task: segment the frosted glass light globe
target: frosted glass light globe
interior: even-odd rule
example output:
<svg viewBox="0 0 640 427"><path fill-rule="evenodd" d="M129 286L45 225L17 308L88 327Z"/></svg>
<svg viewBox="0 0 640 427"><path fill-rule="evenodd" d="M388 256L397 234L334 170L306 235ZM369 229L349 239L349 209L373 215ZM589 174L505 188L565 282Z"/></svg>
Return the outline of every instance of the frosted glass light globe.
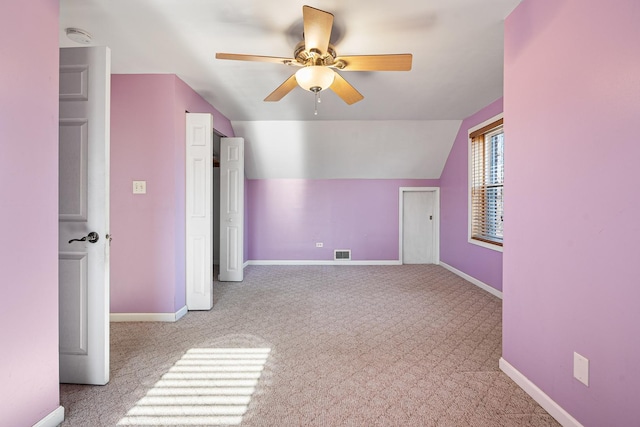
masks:
<svg viewBox="0 0 640 427"><path fill-rule="evenodd" d="M300 69L295 73L296 81L300 87L308 91L317 92L329 88L333 82L335 74L333 70L325 66L307 66Z"/></svg>

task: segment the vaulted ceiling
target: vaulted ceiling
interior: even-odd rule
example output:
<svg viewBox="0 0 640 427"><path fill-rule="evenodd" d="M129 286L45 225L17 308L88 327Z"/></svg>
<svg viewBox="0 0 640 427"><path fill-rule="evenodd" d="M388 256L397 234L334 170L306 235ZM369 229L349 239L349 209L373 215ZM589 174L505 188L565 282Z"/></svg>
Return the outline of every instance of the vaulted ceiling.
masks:
<svg viewBox="0 0 640 427"><path fill-rule="evenodd" d="M521 0L317 0L313 2L306 0L60 0L60 46L79 46L65 37L65 27L78 27L92 33L94 45L108 45L112 51L112 72L117 74L156 73L175 74L235 123L234 128L250 129L246 122L282 121L271 130L279 133L293 120L303 127L319 121L327 121L324 131L327 138L348 144L348 138L334 130L338 121L359 122L364 129L369 121L404 121L435 122L414 127L417 133L404 136L421 142L420 126L439 129L452 128L438 124L442 121L459 121L502 96L503 64L503 20ZM292 74L295 68L279 64L216 60L216 52L240 53L284 57L292 57L294 48L302 38L302 7L304 3L335 15L332 41L339 55L357 55L403 53L413 53L413 68L406 72L340 72L365 98L359 102L349 106L331 91L323 91L318 116L314 116L314 95L298 87L278 102L263 102L264 98ZM446 131L428 144L441 144L448 153L456 132ZM247 144L267 144L256 131ZM424 177L432 178L445 163L441 162L440 166L430 170ZM423 150L419 157L431 155Z"/></svg>

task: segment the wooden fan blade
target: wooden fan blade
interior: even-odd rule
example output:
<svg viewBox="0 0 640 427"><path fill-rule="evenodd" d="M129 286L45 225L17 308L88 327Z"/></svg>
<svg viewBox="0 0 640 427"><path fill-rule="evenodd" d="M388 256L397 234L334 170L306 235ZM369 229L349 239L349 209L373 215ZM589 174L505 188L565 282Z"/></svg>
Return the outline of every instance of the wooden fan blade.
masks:
<svg viewBox="0 0 640 427"><path fill-rule="evenodd" d="M343 56L335 58L335 62L342 61L346 64L345 67L339 69L346 71L409 71L412 67L412 54L391 54L387 55L372 55L350 56Z"/></svg>
<svg viewBox="0 0 640 427"><path fill-rule="evenodd" d="M334 80L330 88L332 90L345 102L350 105L362 100L364 96L358 92L355 88L336 72L335 75Z"/></svg>
<svg viewBox="0 0 640 427"><path fill-rule="evenodd" d="M216 59L235 60L247 61L264 62L284 64L288 65L293 63L297 64L297 61L291 58L274 57L268 56L247 55L243 54L221 53L216 53Z"/></svg>
<svg viewBox="0 0 640 427"><path fill-rule="evenodd" d="M303 6L303 17L304 33L305 49L308 51L316 51L323 55L327 52L330 40L334 17L333 14L308 6Z"/></svg>
<svg viewBox="0 0 640 427"><path fill-rule="evenodd" d="M294 73L283 83L280 86L264 99L264 101L269 102L275 102L280 100L297 86L297 82Z"/></svg>

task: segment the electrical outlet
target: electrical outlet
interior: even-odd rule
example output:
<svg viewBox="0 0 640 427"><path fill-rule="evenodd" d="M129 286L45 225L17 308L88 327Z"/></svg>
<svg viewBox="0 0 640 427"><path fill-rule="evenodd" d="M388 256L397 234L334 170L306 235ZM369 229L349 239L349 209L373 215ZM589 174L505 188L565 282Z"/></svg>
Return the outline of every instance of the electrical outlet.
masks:
<svg viewBox="0 0 640 427"><path fill-rule="evenodd" d="M321 248L323 247L323 243L321 242L316 242L316 248Z"/></svg>
<svg viewBox="0 0 640 427"><path fill-rule="evenodd" d="M587 386L589 385L589 360L583 356L575 352L574 353L574 367L573 374L575 378Z"/></svg>
<svg viewBox="0 0 640 427"><path fill-rule="evenodd" d="M146 194L146 181L133 181L133 194Z"/></svg>

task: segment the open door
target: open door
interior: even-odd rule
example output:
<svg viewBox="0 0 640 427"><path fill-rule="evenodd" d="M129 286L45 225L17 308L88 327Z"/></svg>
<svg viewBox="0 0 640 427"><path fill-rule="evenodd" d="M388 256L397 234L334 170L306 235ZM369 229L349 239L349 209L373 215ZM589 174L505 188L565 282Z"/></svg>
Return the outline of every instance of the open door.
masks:
<svg viewBox="0 0 640 427"><path fill-rule="evenodd" d="M186 302L188 310L210 310L213 305L213 167L213 119L211 114L205 113L186 113L186 264Z"/></svg>
<svg viewBox="0 0 640 427"><path fill-rule="evenodd" d="M244 235L244 138L233 137L235 138L221 138L220 171L220 267L218 279L222 281L243 281Z"/></svg>
<svg viewBox="0 0 640 427"><path fill-rule="evenodd" d="M60 382L103 385L109 381L109 205L110 50L105 47L82 47L60 49L59 198L59 344Z"/></svg>

